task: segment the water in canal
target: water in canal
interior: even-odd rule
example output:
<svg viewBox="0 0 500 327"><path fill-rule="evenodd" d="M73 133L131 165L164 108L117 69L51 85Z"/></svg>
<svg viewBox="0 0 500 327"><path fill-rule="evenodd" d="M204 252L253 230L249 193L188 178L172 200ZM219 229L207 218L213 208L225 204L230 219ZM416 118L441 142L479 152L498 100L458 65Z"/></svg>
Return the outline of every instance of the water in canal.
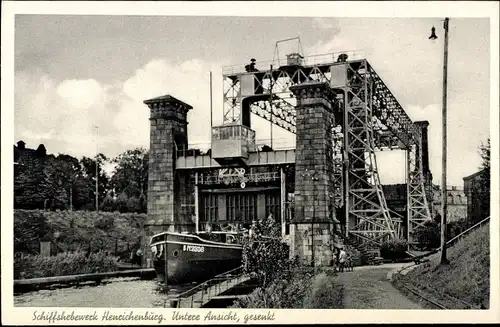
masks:
<svg viewBox="0 0 500 327"><path fill-rule="evenodd" d="M168 299L174 295L181 293L196 285L194 284L175 286L169 286L165 291L161 285L155 280L142 280L138 278L115 278L107 280L103 280L101 284L96 286L85 286L45 290L14 295L14 305L20 307L130 307L139 308L168 307L169 303Z"/></svg>

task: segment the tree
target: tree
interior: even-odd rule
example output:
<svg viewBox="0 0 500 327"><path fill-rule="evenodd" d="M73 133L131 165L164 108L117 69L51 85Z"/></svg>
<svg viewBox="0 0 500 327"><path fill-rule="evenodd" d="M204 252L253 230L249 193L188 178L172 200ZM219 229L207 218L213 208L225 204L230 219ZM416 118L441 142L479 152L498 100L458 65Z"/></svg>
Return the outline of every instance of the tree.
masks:
<svg viewBox="0 0 500 327"><path fill-rule="evenodd" d="M482 168L485 169L490 169L491 149L490 144L490 140L488 137L486 144L484 144L484 143L480 145L480 154L483 161L482 164Z"/></svg>
<svg viewBox="0 0 500 327"><path fill-rule="evenodd" d="M52 157L50 161L51 169L51 178L55 183L56 190L55 207L62 209L66 208L70 206L74 208L75 206L75 199L77 199L77 207L81 206L82 202L84 202L86 198L85 193L86 193L86 189L80 181L82 177L82 169L78 160L78 159L66 154L60 154L56 157Z"/></svg>
<svg viewBox="0 0 500 327"><path fill-rule="evenodd" d="M103 211L112 212L116 210L117 209L115 201L113 197L109 194L107 194L100 206L100 209Z"/></svg>
<svg viewBox="0 0 500 327"><path fill-rule="evenodd" d="M480 210L483 214L482 215L482 219L490 215L490 199L491 167L491 154L490 139L488 138L486 143L481 144L479 148L480 150L480 155L482 159L482 163L481 167L482 169L482 173L480 176L480 180L478 184L478 188L477 192L480 196Z"/></svg>
<svg viewBox="0 0 500 327"><path fill-rule="evenodd" d="M141 206L140 202L138 198L134 196L130 197L129 197L127 201L127 212L141 213Z"/></svg>
<svg viewBox="0 0 500 327"><path fill-rule="evenodd" d="M88 205L88 204L92 203L95 210L95 196L96 188L95 190L96 170L96 159L89 158L84 156L80 161L81 166L85 185L87 189L87 193L89 197L89 202L86 207L88 208L92 207ZM99 203L101 203L104 199L110 190L110 179L106 173L104 169L102 169L103 165L108 162L108 158L104 154L100 153L97 156L97 162L99 166L98 183L98 193Z"/></svg>
<svg viewBox="0 0 500 327"><path fill-rule="evenodd" d="M117 194L125 193L128 198L134 197L139 198L142 194L147 195L148 175L148 151L143 148L137 148L133 150L128 150L122 153L111 161L116 165L111 180L111 186Z"/></svg>
<svg viewBox="0 0 500 327"><path fill-rule="evenodd" d="M249 237L245 238L243 242L243 252L242 261L245 272L255 274L260 284L264 287L268 286L276 277L287 275L290 271L292 264L289 259L289 250L287 245L283 242L279 236L281 232L280 227L271 216L254 222L250 230Z"/></svg>
<svg viewBox="0 0 500 327"><path fill-rule="evenodd" d="M117 209L120 213L124 213L128 212L128 196L124 193L120 193L117 198L116 201L116 211Z"/></svg>
<svg viewBox="0 0 500 327"><path fill-rule="evenodd" d="M55 195L60 200L61 193L57 192L58 182L54 177L54 171L52 165L53 155L47 155L45 147L41 144L35 152L29 148L20 160L23 164L15 176L14 183L14 204L15 208L26 209L42 209L50 207L54 202Z"/></svg>

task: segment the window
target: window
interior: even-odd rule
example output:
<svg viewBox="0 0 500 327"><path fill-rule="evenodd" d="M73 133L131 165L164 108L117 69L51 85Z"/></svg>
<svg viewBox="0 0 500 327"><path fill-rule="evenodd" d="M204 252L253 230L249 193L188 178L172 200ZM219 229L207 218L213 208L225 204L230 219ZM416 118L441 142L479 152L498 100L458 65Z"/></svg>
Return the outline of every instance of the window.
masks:
<svg viewBox="0 0 500 327"><path fill-rule="evenodd" d="M206 194L201 196L201 204L200 221L208 221L212 222L218 220L218 195L216 194Z"/></svg>
<svg viewBox="0 0 500 327"><path fill-rule="evenodd" d="M280 195L276 193L267 193L266 192L265 197L266 216L269 216L269 214L272 214L276 222L281 222L280 201Z"/></svg>
<svg viewBox="0 0 500 327"><path fill-rule="evenodd" d="M213 128L212 131L212 138L215 140L219 140L220 138L220 129L218 128Z"/></svg>
<svg viewBox="0 0 500 327"><path fill-rule="evenodd" d="M226 220L233 222L235 221L240 222L250 222L255 219L257 219L257 198L256 194L246 193L242 194L227 194L226 213Z"/></svg>

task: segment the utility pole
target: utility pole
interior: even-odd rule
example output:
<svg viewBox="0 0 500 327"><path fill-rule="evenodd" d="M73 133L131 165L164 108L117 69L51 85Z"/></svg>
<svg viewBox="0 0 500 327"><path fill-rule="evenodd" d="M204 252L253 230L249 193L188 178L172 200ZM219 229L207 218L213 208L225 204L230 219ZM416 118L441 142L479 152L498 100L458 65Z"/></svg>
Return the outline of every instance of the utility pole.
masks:
<svg viewBox="0 0 500 327"><path fill-rule="evenodd" d="M96 188L95 196L95 200L96 212L99 212L99 205L98 194L99 196L98 190L99 168L98 158L99 152L99 127L100 126L96 125L96 179L95 190Z"/></svg>
<svg viewBox="0 0 500 327"><path fill-rule="evenodd" d="M209 137L212 137L213 118L213 107L212 90L212 71L210 71L210 130L211 136Z"/></svg>
<svg viewBox="0 0 500 327"><path fill-rule="evenodd" d="M442 208L441 231L441 264L448 264L446 245L447 233L446 229L447 223L447 79L448 45L448 32L449 18L445 18L444 23L445 36L444 43L444 51L443 74L443 89L442 112L442 141L443 145L442 154L442 190L441 194L442 202L441 206Z"/></svg>
<svg viewBox="0 0 500 327"><path fill-rule="evenodd" d="M447 236L446 226L447 224L447 154L447 76L448 54L448 40L449 18L444 18L444 29L445 33L444 46L443 75L443 84L442 107L442 166L441 201L441 264L448 264L446 244ZM434 40L438 38L435 34L435 29L433 26L429 39Z"/></svg>

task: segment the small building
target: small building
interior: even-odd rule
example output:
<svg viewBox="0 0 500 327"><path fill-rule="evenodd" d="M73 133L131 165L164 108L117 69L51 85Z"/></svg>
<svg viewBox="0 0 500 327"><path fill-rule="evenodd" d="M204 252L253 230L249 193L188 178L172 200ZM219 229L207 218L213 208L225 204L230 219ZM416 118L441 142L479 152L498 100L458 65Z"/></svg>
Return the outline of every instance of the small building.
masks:
<svg viewBox="0 0 500 327"><path fill-rule="evenodd" d="M464 190L456 186L452 186L447 192L447 215L448 221L455 221L467 218L467 199ZM406 208L407 200L407 184L394 184L390 185L383 185L383 189L388 208L402 215L406 219L407 215ZM430 208L432 217L436 217L441 209L441 194L440 187L436 185L433 185L433 199Z"/></svg>
<svg viewBox="0 0 500 327"><path fill-rule="evenodd" d="M447 222L451 222L466 219L467 217L467 199L464 191L462 188L455 186L451 186L447 191ZM435 217L441 212L441 191L440 187L434 185L433 190L432 216Z"/></svg>
<svg viewBox="0 0 500 327"><path fill-rule="evenodd" d="M490 214L490 186L489 181L484 180L489 178L487 169L484 169L471 175L463 178L464 182L464 189L467 199L467 219L477 222L489 216Z"/></svg>

